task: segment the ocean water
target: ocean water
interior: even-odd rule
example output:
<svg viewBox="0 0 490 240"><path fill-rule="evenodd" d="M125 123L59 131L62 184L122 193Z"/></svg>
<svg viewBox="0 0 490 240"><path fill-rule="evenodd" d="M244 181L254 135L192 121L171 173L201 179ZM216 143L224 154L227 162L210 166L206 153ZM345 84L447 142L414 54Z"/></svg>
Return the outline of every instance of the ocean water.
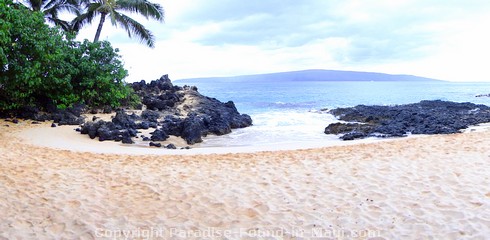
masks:
<svg viewBox="0 0 490 240"><path fill-rule="evenodd" d="M177 80L174 85L192 85L197 86L200 93L224 101L232 100L235 104L240 113L248 114L252 117L254 125L247 128L234 130L231 134L217 137L211 136L206 138L201 146L205 147L222 146L256 146L290 144L300 145L328 141L338 141L337 137L322 133L328 124L338 121L335 117L321 110L339 107L349 107L361 104L370 105L388 105L414 103L424 100L443 100L459 102L469 102L490 105L490 97L475 97L477 94L490 94L490 83L460 83L432 81L428 82L340 82L304 81L270 82L265 81L241 82Z"/></svg>

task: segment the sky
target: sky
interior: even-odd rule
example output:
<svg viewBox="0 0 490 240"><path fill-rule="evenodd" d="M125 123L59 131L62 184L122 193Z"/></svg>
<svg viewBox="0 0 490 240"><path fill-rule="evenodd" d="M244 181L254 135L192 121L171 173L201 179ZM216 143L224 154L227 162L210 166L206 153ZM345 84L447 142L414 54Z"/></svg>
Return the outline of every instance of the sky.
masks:
<svg viewBox="0 0 490 240"><path fill-rule="evenodd" d="M165 23L145 19L136 15L131 15L152 31L156 39L155 48L149 48L135 39L130 39L122 28L115 28L106 20L100 39L110 41L114 47L119 49L126 67L129 71L128 82L157 79L165 73L173 80L200 77L232 76L312 69L362 71L414 75L451 81L490 81L490 1L484 0L268 0L149 0L163 6L165 13ZM92 25L83 29L78 36L79 40L86 38L93 40L98 19Z"/></svg>

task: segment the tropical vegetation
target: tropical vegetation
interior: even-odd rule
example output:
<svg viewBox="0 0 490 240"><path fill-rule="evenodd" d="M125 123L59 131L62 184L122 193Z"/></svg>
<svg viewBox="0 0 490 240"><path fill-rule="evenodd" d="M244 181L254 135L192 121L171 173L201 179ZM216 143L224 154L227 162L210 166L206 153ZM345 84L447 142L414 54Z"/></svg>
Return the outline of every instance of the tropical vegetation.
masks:
<svg viewBox="0 0 490 240"><path fill-rule="evenodd" d="M94 42L98 41L106 19L109 18L113 26L122 26L127 32L129 37L137 37L149 47L154 47L154 37L152 33L140 23L123 13L136 13L141 15L148 19L152 19L160 21L164 21L164 12L162 7L158 4L152 3L146 0L82 0L82 4L86 6L86 10L85 13L78 15L72 22L74 29L79 29L85 25L93 22L94 18L100 15L100 19L97 30L95 35Z"/></svg>
<svg viewBox="0 0 490 240"><path fill-rule="evenodd" d="M65 20L60 19L59 14L64 11L77 15L81 15L80 14L81 9L79 0L25 0L21 2L32 11L37 12L41 12L44 16L47 21L55 25L61 27L65 31L73 31L73 24Z"/></svg>
<svg viewBox="0 0 490 240"><path fill-rule="evenodd" d="M105 106L117 107L124 103L137 101L132 90L124 81L127 74L117 49L112 48L110 42L102 41L93 43L86 40L82 42L74 41L72 35L63 31L57 27L50 27L44 21L44 15L40 12L33 12L22 5L16 4L9 0L0 0L0 111L8 111L33 106L46 109L50 106L65 108L75 103L82 103L94 108Z"/></svg>

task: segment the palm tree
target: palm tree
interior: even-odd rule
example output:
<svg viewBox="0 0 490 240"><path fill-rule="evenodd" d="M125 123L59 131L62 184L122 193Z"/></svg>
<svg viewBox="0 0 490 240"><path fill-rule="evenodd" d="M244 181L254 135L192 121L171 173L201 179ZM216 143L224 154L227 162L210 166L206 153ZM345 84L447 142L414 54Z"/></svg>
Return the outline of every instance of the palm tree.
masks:
<svg viewBox="0 0 490 240"><path fill-rule="evenodd" d="M162 7L158 4L152 3L146 0L82 0L86 6L86 12L76 17L72 23L75 29L78 30L86 24L91 23L96 16L100 15L100 19L94 40L94 42L98 42L106 17L110 17L112 25L116 26L118 25L123 27L127 32L130 38L134 35L140 39L140 41L146 43L147 46L154 47L154 37L152 33L141 24L135 20L124 14L121 12L137 13L143 16L147 19L151 18L163 22L164 18L164 12Z"/></svg>
<svg viewBox="0 0 490 240"><path fill-rule="evenodd" d="M63 30L68 31L72 31L73 29L70 23L66 21L59 19L59 12L65 11L79 15L80 13L80 6L78 0L26 0L21 2L33 11L37 11L43 13L47 21L52 23L57 26L60 26Z"/></svg>

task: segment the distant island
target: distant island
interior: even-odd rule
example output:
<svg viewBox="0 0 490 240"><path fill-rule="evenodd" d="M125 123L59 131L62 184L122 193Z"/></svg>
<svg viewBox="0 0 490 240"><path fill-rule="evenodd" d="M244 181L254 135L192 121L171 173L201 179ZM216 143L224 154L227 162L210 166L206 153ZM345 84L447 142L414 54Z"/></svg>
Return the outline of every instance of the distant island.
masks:
<svg viewBox="0 0 490 240"><path fill-rule="evenodd" d="M221 82L240 82L263 81L276 81L280 82L289 81L373 81L377 82L396 81L411 82L434 81L443 81L441 80L409 75L395 75L382 73L350 71L328 70L313 69L311 70L307 70L284 72L262 74L221 77L194 78L184 79L179 79L190 83L206 81Z"/></svg>

